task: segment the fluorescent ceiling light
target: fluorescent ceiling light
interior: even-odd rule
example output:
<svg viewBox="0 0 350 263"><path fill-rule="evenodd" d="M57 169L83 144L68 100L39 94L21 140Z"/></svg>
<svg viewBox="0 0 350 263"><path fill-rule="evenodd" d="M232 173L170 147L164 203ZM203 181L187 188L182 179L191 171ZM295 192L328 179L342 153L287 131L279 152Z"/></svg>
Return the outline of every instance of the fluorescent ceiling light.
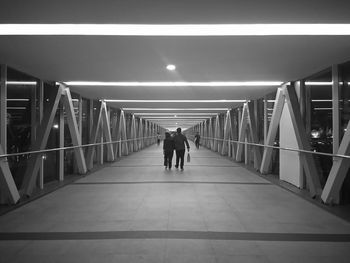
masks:
<svg viewBox="0 0 350 263"><path fill-rule="evenodd" d="M262 36L295 35L350 35L350 24L166 24L77 24L0 24L0 35L88 35L111 36Z"/></svg>
<svg viewBox="0 0 350 263"><path fill-rule="evenodd" d="M37 85L37 82L35 81L6 81L6 84L9 85L35 85L33 86Z"/></svg>
<svg viewBox="0 0 350 263"><path fill-rule="evenodd" d="M126 100L108 99L103 100L106 102L121 102L128 103L137 102L144 103L142 102L151 103L172 103L170 102L179 103L227 103L242 102L246 102L246 100Z"/></svg>
<svg viewBox="0 0 350 263"><path fill-rule="evenodd" d="M316 82L309 81L305 82L305 85L312 86L324 86L333 85L333 82Z"/></svg>
<svg viewBox="0 0 350 263"><path fill-rule="evenodd" d="M28 108L24 107L7 107L8 110L25 110Z"/></svg>
<svg viewBox="0 0 350 263"><path fill-rule="evenodd" d="M29 99L5 99L8 101L18 101L27 102L31 100Z"/></svg>
<svg viewBox="0 0 350 263"><path fill-rule="evenodd" d="M333 81L327 82L310 81L309 81L307 81L306 80L305 85L314 86L329 86L333 85ZM343 85L344 84L343 82L339 82L339 85ZM347 85L350 85L350 82L347 82Z"/></svg>
<svg viewBox="0 0 350 263"><path fill-rule="evenodd" d="M224 111L231 110L228 108L123 108L123 110L128 111L204 111L208 110L213 111Z"/></svg>
<svg viewBox="0 0 350 263"><path fill-rule="evenodd" d="M170 64L166 66L167 70L172 71L173 71L177 68L175 67L177 66Z"/></svg>
<svg viewBox="0 0 350 263"><path fill-rule="evenodd" d="M221 87L244 86L280 86L284 83L281 81L221 81L199 82L112 82L90 81L66 81L65 84L69 86L111 86L134 87Z"/></svg>

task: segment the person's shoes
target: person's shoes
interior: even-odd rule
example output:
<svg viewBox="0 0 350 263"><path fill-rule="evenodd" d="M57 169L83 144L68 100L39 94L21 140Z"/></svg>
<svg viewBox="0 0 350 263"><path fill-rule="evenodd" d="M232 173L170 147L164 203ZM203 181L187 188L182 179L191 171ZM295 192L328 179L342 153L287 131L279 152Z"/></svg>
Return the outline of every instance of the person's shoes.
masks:
<svg viewBox="0 0 350 263"><path fill-rule="evenodd" d="M167 168L170 170L171 170L171 167Z"/></svg>
<svg viewBox="0 0 350 263"><path fill-rule="evenodd" d="M185 170L183 169L185 168L181 167L181 171Z"/></svg>

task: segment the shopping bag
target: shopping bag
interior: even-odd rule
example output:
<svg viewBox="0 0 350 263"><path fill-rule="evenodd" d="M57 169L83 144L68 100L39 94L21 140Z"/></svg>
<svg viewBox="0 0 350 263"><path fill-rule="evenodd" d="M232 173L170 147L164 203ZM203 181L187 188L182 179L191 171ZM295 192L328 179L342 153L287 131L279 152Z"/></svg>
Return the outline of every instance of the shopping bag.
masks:
<svg viewBox="0 0 350 263"><path fill-rule="evenodd" d="M187 155L187 162L190 162L191 158L189 152Z"/></svg>

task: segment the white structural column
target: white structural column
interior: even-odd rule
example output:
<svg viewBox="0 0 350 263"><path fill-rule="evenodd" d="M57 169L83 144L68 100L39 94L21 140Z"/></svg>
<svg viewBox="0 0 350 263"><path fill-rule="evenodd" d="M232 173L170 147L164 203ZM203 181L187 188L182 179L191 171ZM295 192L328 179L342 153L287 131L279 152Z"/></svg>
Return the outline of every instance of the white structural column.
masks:
<svg viewBox="0 0 350 263"><path fill-rule="evenodd" d="M219 146L221 142L219 139L220 139L220 118L219 114L217 114L215 119L214 134L214 145L213 149L216 153L217 152L220 150L220 146Z"/></svg>
<svg viewBox="0 0 350 263"><path fill-rule="evenodd" d="M5 203L15 204L19 201L20 197L19 193L12 176L11 172L9 168L8 163L6 158L0 158L0 185L1 197L1 201ZM4 155L4 152L1 145L0 146L0 155Z"/></svg>
<svg viewBox="0 0 350 263"><path fill-rule="evenodd" d="M144 120L144 125L143 136L144 140L143 138L144 143L144 147L147 147L148 145L148 121L146 120Z"/></svg>
<svg viewBox="0 0 350 263"><path fill-rule="evenodd" d="M96 117L98 117L93 119L97 119L96 124L95 122L92 129L91 136L89 142L91 144L95 144L97 140L97 138L99 134L101 122L102 112L102 104L100 101L99 107L99 111L96 111ZM86 162L88 171L89 169L90 171L93 167L93 162L95 150L95 146L89 146L88 148Z"/></svg>
<svg viewBox="0 0 350 263"><path fill-rule="evenodd" d="M335 157L333 163L333 164L322 193L321 198L326 204L339 204L339 196L341 188L350 166L350 160L345 158ZM345 155L350 156L350 122L348 122L347 129L344 135L337 154L341 155Z"/></svg>
<svg viewBox="0 0 350 263"><path fill-rule="evenodd" d="M258 134L258 130L256 124L256 117L254 114L253 102L249 102L247 103L248 115L249 132L251 139L250 137L252 143L258 144L259 143ZM259 146L253 146L254 152L254 167L255 169L259 169L261 164L261 154Z"/></svg>
<svg viewBox="0 0 350 263"><path fill-rule="evenodd" d="M107 150L107 161L110 162L114 161L115 157L112 142L111 130L110 123L110 119L105 101L102 101L102 105L101 106L103 107L102 116L102 130L104 139L107 144L105 146Z"/></svg>
<svg viewBox="0 0 350 263"><path fill-rule="evenodd" d="M114 161L114 152L112 142L112 138L110 124L110 119L107 110L106 101L101 101L99 107L97 118L97 122L94 124L90 140L90 144L95 144L98 139L103 143L103 139L107 142L106 146L107 152L107 161ZM87 162L87 166L89 170L93 168L93 158L95 150L95 146L89 146L88 150L86 162ZM103 158L103 153L99 153L101 154L100 158ZM100 161L103 162L103 159Z"/></svg>
<svg viewBox="0 0 350 263"><path fill-rule="evenodd" d="M203 136L204 136L202 144L203 145L208 148L208 138L207 140L208 136L208 121L206 121L208 120L204 121L203 128Z"/></svg>
<svg viewBox="0 0 350 263"><path fill-rule="evenodd" d="M87 169L84 155L83 150L81 147L82 146L81 137L79 130L78 125L75 114L70 91L67 87L66 89L64 89L63 97L62 98L64 103L67 119L67 121L72 141L73 146L77 146L79 148L74 148L74 152L79 173L84 175L87 171Z"/></svg>
<svg viewBox="0 0 350 263"><path fill-rule="evenodd" d="M293 86L284 86L278 90L276 96L276 100L266 141L266 145L273 146L284 105L284 101L286 100L297 141L298 147L301 150L310 151L310 145L307 139L305 128L302 121L300 110L300 108L295 90ZM310 153L304 153L300 152L300 157L305 173L310 190L310 195L313 197L321 193L321 187L320 180L317 173L315 161ZM265 147L262 162L260 168L260 172L263 174L268 173L270 164L272 157L272 148L268 147Z"/></svg>
<svg viewBox="0 0 350 263"><path fill-rule="evenodd" d="M132 121L132 116L129 114L128 113L125 117L126 121L126 130L127 138L128 152L131 153L133 152L133 147L132 143L133 145L132 136L132 127L131 129Z"/></svg>
<svg viewBox="0 0 350 263"><path fill-rule="evenodd" d="M137 134L136 120L134 115L132 115L131 130L132 147L133 152L134 151L138 151Z"/></svg>
<svg viewBox="0 0 350 263"><path fill-rule="evenodd" d="M62 86L59 86L57 93L53 97L49 99L49 105L50 110L44 114L43 122L40 126L37 139L34 144L32 150L43 150L46 148L47 142L53 123L54 119L59 103L61 97L63 92ZM32 193L34 188L38 173L41 163L42 154L34 154L29 157L28 162L28 166L24 176L23 182L21 187L21 191L26 195L30 196Z"/></svg>
<svg viewBox="0 0 350 263"><path fill-rule="evenodd" d="M282 113L285 101L285 98L283 93L282 88L278 88L275 101L272 115L269 128L268 131L266 140L265 145L269 146L273 146L275 141L278 129L279 123ZM273 148L267 147L264 148L264 149L261 166L260 167L260 173L265 174L269 173L269 169L272 158Z"/></svg>
<svg viewBox="0 0 350 263"><path fill-rule="evenodd" d="M224 155L230 155L230 143L231 142L227 141L231 139L231 133L232 129L231 124L231 118L230 111L228 110L225 116L224 133L222 149L221 154Z"/></svg>
<svg viewBox="0 0 350 263"><path fill-rule="evenodd" d="M207 148L212 149L214 148L213 131L213 118L210 118L208 126L208 132L209 142L208 146L210 146Z"/></svg>
<svg viewBox="0 0 350 263"><path fill-rule="evenodd" d="M239 128L239 135L237 148L236 157L236 161L238 162L240 162L244 159L242 159L243 150L245 145L243 143L245 142L247 125L248 125L248 110L247 103L244 103L243 107L241 120Z"/></svg>
<svg viewBox="0 0 350 263"><path fill-rule="evenodd" d="M139 119L138 134L138 139L139 137L138 141L139 149L143 149L144 147L143 131L143 124L144 122L142 118Z"/></svg>
<svg viewBox="0 0 350 263"><path fill-rule="evenodd" d="M117 141L118 123L118 118L117 113L113 113L111 117L111 131L112 141ZM118 156L118 143L114 143L113 146L113 151L115 155L115 160Z"/></svg>
<svg viewBox="0 0 350 263"><path fill-rule="evenodd" d="M126 156L129 154L127 140L126 128L126 124L125 115L123 110L122 109L120 113L120 117L119 132L118 130L119 137L121 141L121 154L125 156Z"/></svg>
<svg viewBox="0 0 350 263"><path fill-rule="evenodd" d="M294 86L288 86L290 85L284 87L283 91L286 98L287 103L291 116L291 118L299 148L301 150L311 151L311 147L306 135L306 131L302 121L297 95ZM318 175L315 161L311 153L304 153L300 152L300 157L306 176L307 182L309 186L311 196L313 197L320 194L322 190L321 187L320 179Z"/></svg>
<svg viewBox="0 0 350 263"><path fill-rule="evenodd" d="M200 125L200 132L199 132L201 139L200 143L203 145L204 139L203 137L205 136L204 133L204 128L205 122L201 122Z"/></svg>
<svg viewBox="0 0 350 263"><path fill-rule="evenodd" d="M65 163L64 156L64 152L63 148L65 147L64 143L65 139L65 126L64 111L64 107L62 106L63 102L60 102L60 106L58 110L59 112L59 147L63 149L58 151L58 173L59 181L63 181L64 179L64 161ZM40 173L39 179L40 183L39 184L40 189L44 189L44 178ZM43 159L42 162L43 164Z"/></svg>

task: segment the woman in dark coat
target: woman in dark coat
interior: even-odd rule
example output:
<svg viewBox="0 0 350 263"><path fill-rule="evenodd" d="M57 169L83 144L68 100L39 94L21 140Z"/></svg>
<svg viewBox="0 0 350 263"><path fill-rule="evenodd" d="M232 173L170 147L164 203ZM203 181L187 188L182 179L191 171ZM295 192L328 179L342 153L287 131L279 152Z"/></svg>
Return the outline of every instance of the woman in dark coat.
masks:
<svg viewBox="0 0 350 263"><path fill-rule="evenodd" d="M169 168L170 170L172 166L172 160L175 146L173 138L171 138L170 133L166 132L165 134L165 138L163 142L164 161L164 163L165 169Z"/></svg>

